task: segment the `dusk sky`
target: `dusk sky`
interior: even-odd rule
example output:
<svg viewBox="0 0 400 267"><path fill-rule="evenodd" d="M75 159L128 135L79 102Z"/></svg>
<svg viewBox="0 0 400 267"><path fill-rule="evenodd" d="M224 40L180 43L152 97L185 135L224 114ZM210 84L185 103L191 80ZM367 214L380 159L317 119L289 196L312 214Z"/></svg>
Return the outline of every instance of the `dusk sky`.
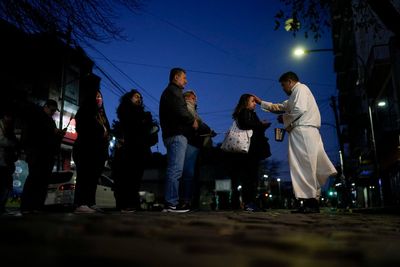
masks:
<svg viewBox="0 0 400 267"><path fill-rule="evenodd" d="M294 46L301 45L309 49L332 48L331 33L327 31L321 40L305 39L301 33L295 37L282 29L274 32L274 15L282 6L278 0L269 1L259 0L222 0L218 1L208 0L198 1L154 0L147 2L143 9L136 15L122 10L118 24L124 28L128 41L116 41L106 44L92 43L93 47L82 45L94 62L119 84L123 90L138 89L143 95L146 108L158 119L159 98L168 83L169 70L174 67L181 67L187 70L188 86L185 88L195 90L198 96L198 110L203 120L219 134L213 139L214 143L221 142L232 121L231 114L242 93L254 93L266 101L281 102L287 98L277 81L281 74L290 70L297 73L301 81L309 86L317 101L322 117L321 133L327 153L335 165L338 161L338 145L334 123L333 111L330 105L330 96L336 95L335 80L332 52L312 53L301 59L294 58L291 53ZM270 140L272 155L270 159L283 161L280 177L286 180L290 179L287 160L287 137L283 143L274 142L273 128L282 126L276 122L276 115L264 112L258 108L257 112L260 118L270 120L273 124L265 133ZM110 122L117 117L115 113L122 92L97 71L102 78L102 90L107 113ZM158 146L153 147L153 151L158 151L164 154L166 150L161 139Z"/></svg>

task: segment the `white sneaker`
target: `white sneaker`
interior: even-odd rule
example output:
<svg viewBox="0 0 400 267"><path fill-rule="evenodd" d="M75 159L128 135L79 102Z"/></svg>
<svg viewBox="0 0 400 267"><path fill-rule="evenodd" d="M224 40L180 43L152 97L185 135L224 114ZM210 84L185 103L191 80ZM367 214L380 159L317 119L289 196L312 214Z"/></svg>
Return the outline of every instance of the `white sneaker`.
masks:
<svg viewBox="0 0 400 267"><path fill-rule="evenodd" d="M104 210L96 205L95 205L88 207L94 210L99 213L105 213Z"/></svg>
<svg viewBox="0 0 400 267"><path fill-rule="evenodd" d="M119 210L122 211L120 212L124 214L135 213L136 211L136 210L132 208L126 208L128 209L123 209Z"/></svg>
<svg viewBox="0 0 400 267"><path fill-rule="evenodd" d="M96 213L96 210L91 208L86 205L82 205L78 207L74 210L74 213L81 214L87 214Z"/></svg>

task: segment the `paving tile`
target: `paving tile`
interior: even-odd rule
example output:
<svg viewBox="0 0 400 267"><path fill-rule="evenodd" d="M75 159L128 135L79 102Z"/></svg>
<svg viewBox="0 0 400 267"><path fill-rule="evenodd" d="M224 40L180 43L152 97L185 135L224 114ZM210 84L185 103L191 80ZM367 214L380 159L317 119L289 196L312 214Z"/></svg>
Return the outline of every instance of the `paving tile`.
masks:
<svg viewBox="0 0 400 267"><path fill-rule="evenodd" d="M345 213L324 211L320 214L291 214L286 210L272 210L265 212L250 213L244 212L197 212L182 214L173 214L157 212L137 212L133 214L122 214L113 211L101 214L48 213L27 215L22 217L0 216L0 247L3 263L44 265L71 266L71 261L102 266L194 266L247 266L251 267L266 266L341 266L400 266L400 216L396 214L379 214Z"/></svg>

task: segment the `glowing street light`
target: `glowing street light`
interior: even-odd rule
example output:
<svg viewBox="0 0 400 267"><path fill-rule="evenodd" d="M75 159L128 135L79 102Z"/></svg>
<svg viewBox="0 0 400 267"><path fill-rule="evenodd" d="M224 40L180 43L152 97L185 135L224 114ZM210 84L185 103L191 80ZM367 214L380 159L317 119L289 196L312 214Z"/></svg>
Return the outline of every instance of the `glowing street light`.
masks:
<svg viewBox="0 0 400 267"><path fill-rule="evenodd" d="M301 57L305 55L306 54L306 50L303 50L305 49L298 47L300 48L296 48L293 52L294 56L299 57Z"/></svg>
<svg viewBox="0 0 400 267"><path fill-rule="evenodd" d="M279 196L278 194L279 203L279 207L281 204L281 188L280 184L281 180L280 178L277 178L278 186L278 190Z"/></svg>
<svg viewBox="0 0 400 267"><path fill-rule="evenodd" d="M315 52L324 52L333 51L333 49L332 48L316 49L305 49L301 47L298 47L293 50L293 54L294 56L299 58L302 57L307 54Z"/></svg>
<svg viewBox="0 0 400 267"><path fill-rule="evenodd" d="M384 101L379 101L377 104L378 107L385 107L386 106L386 102Z"/></svg>

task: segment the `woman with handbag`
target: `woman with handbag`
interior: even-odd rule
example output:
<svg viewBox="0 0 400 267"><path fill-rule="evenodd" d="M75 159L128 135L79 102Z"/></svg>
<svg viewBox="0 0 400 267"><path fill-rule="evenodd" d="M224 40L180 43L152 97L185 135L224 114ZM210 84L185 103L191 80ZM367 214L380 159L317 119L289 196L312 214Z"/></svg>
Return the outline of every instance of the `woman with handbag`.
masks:
<svg viewBox="0 0 400 267"><path fill-rule="evenodd" d="M264 131L272 124L268 122L260 120L255 112L256 104L254 96L250 94L242 94L232 116L240 130L252 130L253 132L250 139L250 145L248 153L227 153L231 168L230 169L230 174L232 181L232 205L234 209L239 207L239 194L238 188L241 184L242 196L245 211L254 211L259 210L255 204L256 191L258 178L258 169L260 160L270 156L268 141L264 135Z"/></svg>

